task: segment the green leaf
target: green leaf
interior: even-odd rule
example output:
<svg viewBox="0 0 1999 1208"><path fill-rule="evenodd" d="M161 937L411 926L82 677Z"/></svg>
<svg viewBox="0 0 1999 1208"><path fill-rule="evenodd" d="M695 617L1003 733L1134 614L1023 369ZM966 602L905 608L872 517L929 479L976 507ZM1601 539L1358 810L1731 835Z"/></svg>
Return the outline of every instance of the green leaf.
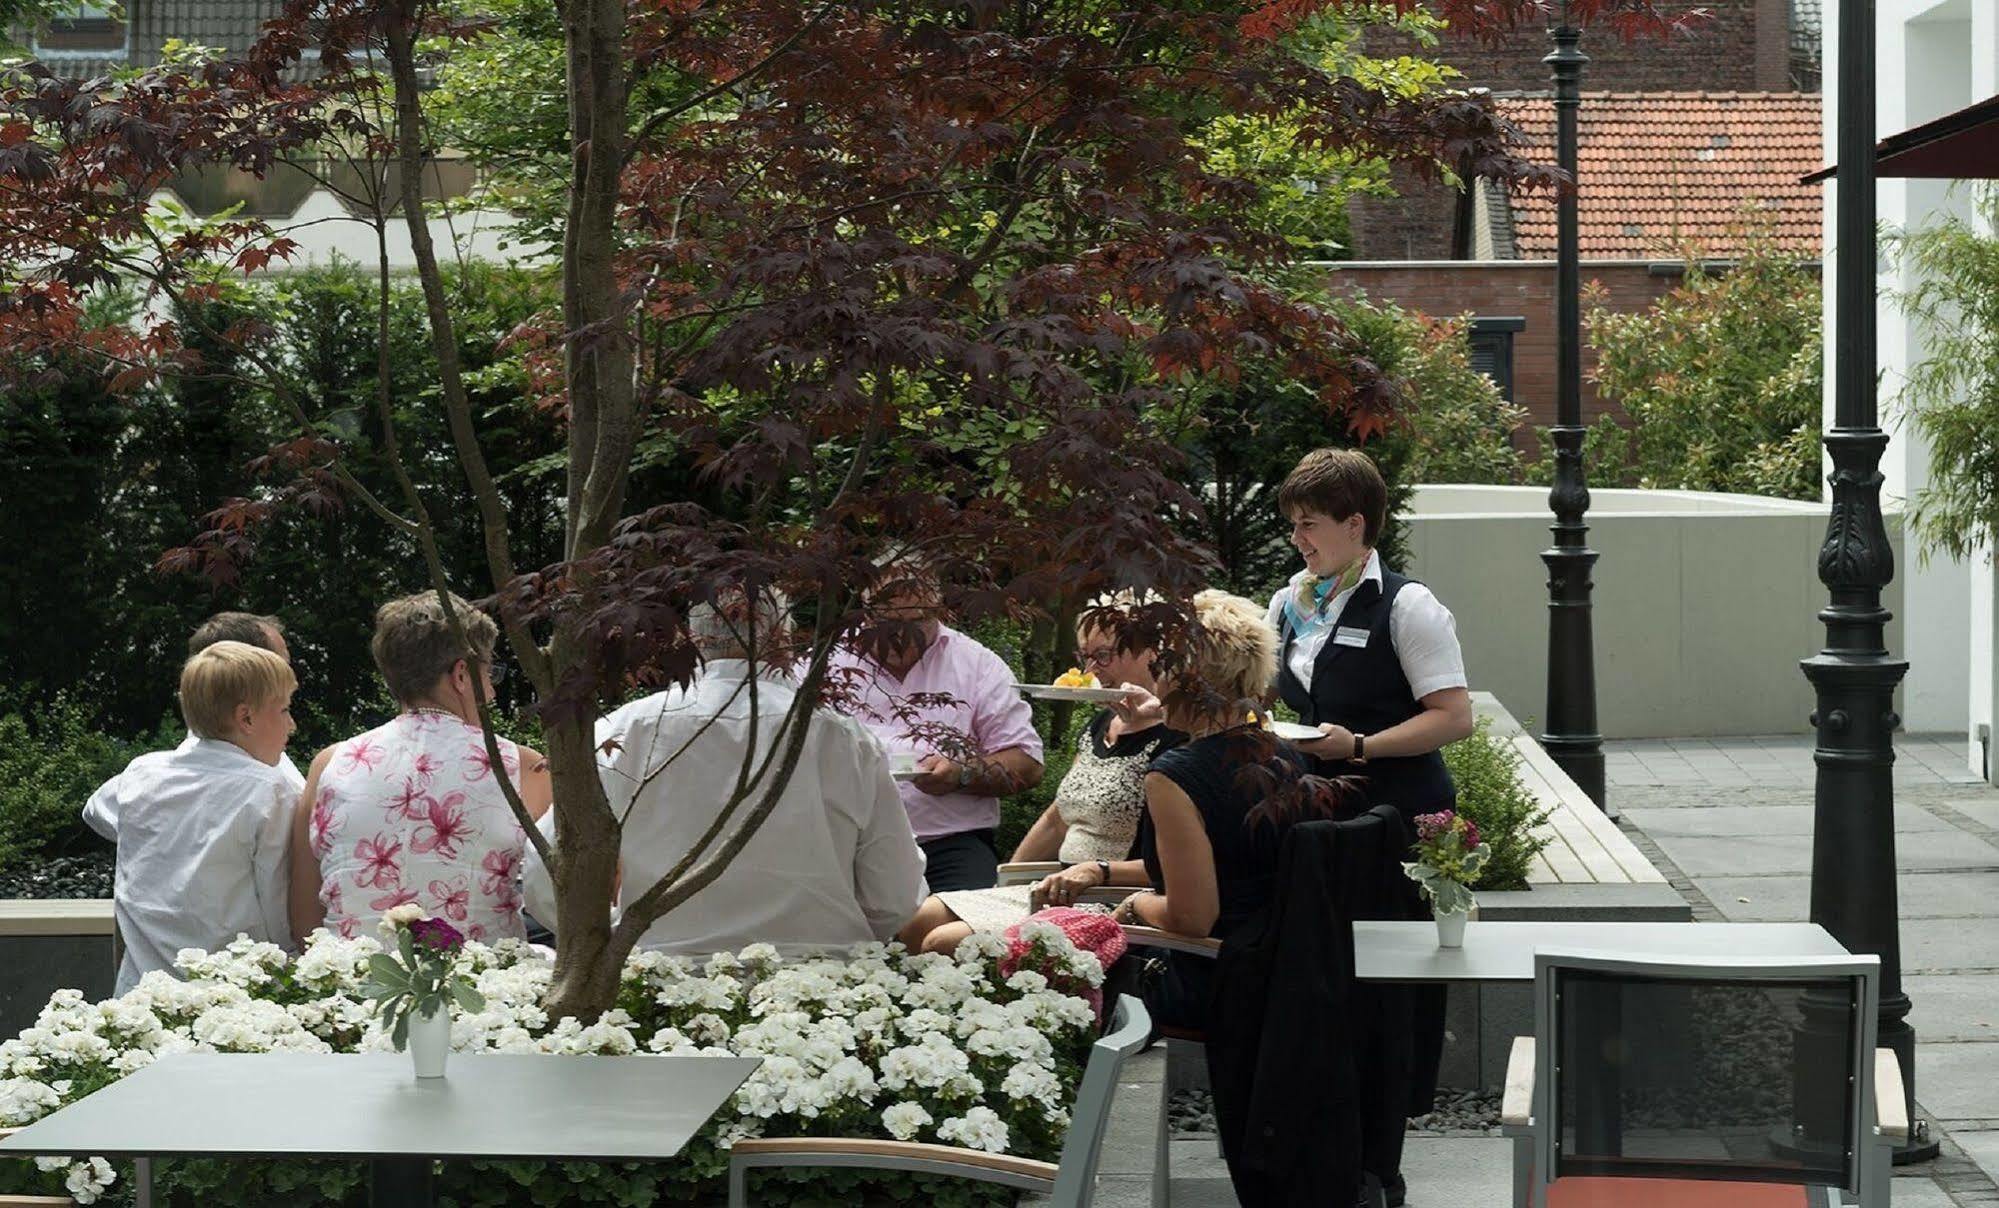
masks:
<svg viewBox="0 0 1999 1208"><path fill-rule="evenodd" d="M462 1010L469 1013L476 1013L484 1010L485 1002L482 996L470 983L460 979L455 979L451 987L453 997Z"/></svg>
<svg viewBox="0 0 1999 1208"><path fill-rule="evenodd" d="M409 981L409 974L407 969L385 953L376 953L369 957L368 970L371 978L386 985L407 985Z"/></svg>

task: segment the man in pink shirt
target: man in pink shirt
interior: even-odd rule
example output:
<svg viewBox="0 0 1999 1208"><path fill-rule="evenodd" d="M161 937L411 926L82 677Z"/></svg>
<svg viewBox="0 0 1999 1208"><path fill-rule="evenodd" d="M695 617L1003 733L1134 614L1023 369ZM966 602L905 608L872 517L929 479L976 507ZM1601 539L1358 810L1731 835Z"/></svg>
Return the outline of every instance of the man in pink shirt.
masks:
<svg viewBox="0 0 1999 1208"><path fill-rule="evenodd" d="M1033 788L1043 776L1043 745L1032 724L1031 708L1014 687L1014 673L999 654L941 622L941 600L934 581L918 580L893 583L883 611L885 618L913 623L876 641L838 650L829 668L847 686L850 699L841 706L868 727L894 756L912 757L920 774L897 785L915 835L926 856L928 888L932 893L995 886L999 861L994 838L1000 815L999 796ZM960 760L939 752L944 730L968 746L971 752ZM949 697L949 702L911 702L918 697Z"/></svg>

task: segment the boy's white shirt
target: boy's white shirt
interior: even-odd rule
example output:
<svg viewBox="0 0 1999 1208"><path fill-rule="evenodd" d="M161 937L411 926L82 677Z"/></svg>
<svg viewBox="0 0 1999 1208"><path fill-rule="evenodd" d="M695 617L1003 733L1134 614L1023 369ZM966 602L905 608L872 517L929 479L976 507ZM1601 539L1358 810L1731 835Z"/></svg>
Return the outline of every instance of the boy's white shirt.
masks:
<svg viewBox="0 0 1999 1208"><path fill-rule="evenodd" d="M95 832L107 840L115 842L117 838L116 806L111 792L118 783L118 777L113 777L92 794L83 811L83 820ZM282 753L275 769L287 785L295 799L302 794L305 779L287 753ZM188 752L201 740L191 732L174 750L176 754Z"/></svg>
<svg viewBox="0 0 1999 1208"><path fill-rule="evenodd" d="M118 845L114 909L125 951L114 992L124 994L149 970L173 970L173 958L183 947L214 951L242 935L292 948L288 910L290 832L299 791L282 766L266 765L232 742L195 738L175 750L142 755L93 795L84 819L101 834L109 832Z"/></svg>

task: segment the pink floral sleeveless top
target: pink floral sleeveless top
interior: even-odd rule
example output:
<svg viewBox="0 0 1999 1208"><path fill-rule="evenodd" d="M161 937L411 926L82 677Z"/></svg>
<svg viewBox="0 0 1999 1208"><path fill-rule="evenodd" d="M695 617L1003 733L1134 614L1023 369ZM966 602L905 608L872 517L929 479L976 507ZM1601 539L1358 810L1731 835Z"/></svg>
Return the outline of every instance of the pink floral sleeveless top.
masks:
<svg viewBox="0 0 1999 1208"><path fill-rule="evenodd" d="M320 868L326 928L349 938L373 933L383 911L416 902L433 916L449 920L474 941L525 937L517 879L526 839L499 788L479 727L442 712L423 710L404 713L385 725L337 745L321 773L308 836ZM508 777L518 775L519 757L514 743L498 740Z"/></svg>

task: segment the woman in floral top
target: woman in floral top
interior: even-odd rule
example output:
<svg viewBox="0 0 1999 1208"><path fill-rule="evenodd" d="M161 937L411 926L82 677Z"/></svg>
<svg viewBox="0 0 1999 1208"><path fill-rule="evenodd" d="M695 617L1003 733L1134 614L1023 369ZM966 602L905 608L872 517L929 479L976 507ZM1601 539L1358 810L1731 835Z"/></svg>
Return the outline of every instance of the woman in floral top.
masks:
<svg viewBox="0 0 1999 1208"><path fill-rule="evenodd" d="M451 634L435 592L425 592L385 604L378 612L371 652L403 712L383 726L326 749L313 761L293 824L291 924L300 940L320 925L348 937L371 932L384 911L412 902L479 941L525 937L517 878L526 838L502 791L501 774L513 782L531 816L540 817L552 799L548 771L540 754L497 738L501 767L495 769L478 722L473 675L481 676L488 700L492 695L492 652L498 636L494 622L454 596L453 606L478 658L466 659Z"/></svg>

